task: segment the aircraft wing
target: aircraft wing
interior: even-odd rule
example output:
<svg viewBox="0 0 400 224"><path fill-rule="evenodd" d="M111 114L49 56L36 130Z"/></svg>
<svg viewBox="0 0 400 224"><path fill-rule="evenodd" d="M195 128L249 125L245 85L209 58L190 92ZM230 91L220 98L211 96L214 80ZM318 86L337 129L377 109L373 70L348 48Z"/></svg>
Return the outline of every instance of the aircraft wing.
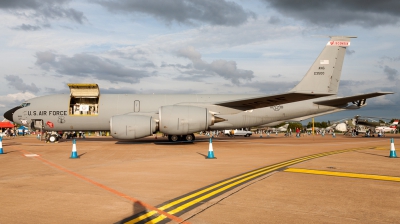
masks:
<svg viewBox="0 0 400 224"><path fill-rule="evenodd" d="M273 95L260 97L243 99L231 101L218 102L214 104L217 105L236 109L245 111L246 110L256 109L266 107L284 104L300 101L312 99L331 95L333 94L321 93L307 93L291 92L277 95Z"/></svg>
<svg viewBox="0 0 400 224"><path fill-rule="evenodd" d="M339 98L320 101L313 102L316 104L320 105L336 107L337 106L342 106L350 102L363 101L365 102L366 99L375 97L389 94L393 94L393 92L374 92L376 93L371 93L358 95L346 97Z"/></svg>
<svg viewBox="0 0 400 224"><path fill-rule="evenodd" d="M310 115L296 118L290 119L290 121L295 121L299 122L310 118L321 116L329 114L334 113L345 110L345 109L340 108L338 109L334 109L334 110L321 113L315 114Z"/></svg>

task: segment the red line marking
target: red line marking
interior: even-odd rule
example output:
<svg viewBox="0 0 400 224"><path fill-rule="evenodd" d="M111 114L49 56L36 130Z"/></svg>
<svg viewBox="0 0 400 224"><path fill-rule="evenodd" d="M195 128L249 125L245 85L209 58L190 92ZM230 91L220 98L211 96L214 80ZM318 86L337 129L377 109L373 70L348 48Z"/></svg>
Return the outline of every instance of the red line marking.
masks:
<svg viewBox="0 0 400 224"><path fill-rule="evenodd" d="M132 202L137 203L144 207L148 209L153 210L163 215L164 215L170 219L175 221L179 223L182 223L189 224L189 222L186 222L180 218L176 216L170 214L151 205L145 203L139 200L129 196L123 193L111 188L97 182L81 175L65 168L51 162L39 156L35 157L32 157L40 161L60 170L70 174L76 177L86 181L99 187L110 192L126 199ZM28 154L30 153L22 149L20 151L24 153Z"/></svg>

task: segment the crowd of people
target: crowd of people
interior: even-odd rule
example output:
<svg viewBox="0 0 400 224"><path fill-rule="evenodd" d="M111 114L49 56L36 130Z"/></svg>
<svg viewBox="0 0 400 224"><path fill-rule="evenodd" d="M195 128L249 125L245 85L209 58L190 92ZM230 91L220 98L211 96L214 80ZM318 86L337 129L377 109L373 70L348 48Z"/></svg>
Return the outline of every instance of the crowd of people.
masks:
<svg viewBox="0 0 400 224"><path fill-rule="evenodd" d="M11 128L7 128L3 133L3 135L2 133L3 137L14 138L16 137L16 130L15 130Z"/></svg>
<svg viewBox="0 0 400 224"><path fill-rule="evenodd" d="M385 132L381 130L377 131L374 130L370 128L369 128L365 130L365 137L375 137L376 134L379 137L385 137ZM360 131L355 128L348 128L344 135L346 135L354 137L359 135L360 133ZM396 134L398 133L398 129L395 129L389 132L392 134Z"/></svg>

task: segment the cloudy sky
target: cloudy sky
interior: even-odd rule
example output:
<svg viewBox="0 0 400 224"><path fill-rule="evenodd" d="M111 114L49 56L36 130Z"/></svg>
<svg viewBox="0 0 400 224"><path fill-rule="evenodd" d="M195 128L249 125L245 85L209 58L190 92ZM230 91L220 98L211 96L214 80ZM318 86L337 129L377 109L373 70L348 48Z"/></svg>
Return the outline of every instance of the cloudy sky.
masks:
<svg viewBox="0 0 400 224"><path fill-rule="evenodd" d="M172 94L273 94L289 91L301 79L327 42L329 35L341 35L356 36L346 54L339 91L340 97L378 91L389 91L398 92L400 81L400 1L392 0L338 0L334 1L248 0L86 0L81 1L65 0L1 0L0 5L0 61L0 117L7 110L32 97L58 93L69 93L66 83L99 83L101 93ZM316 120L334 120L358 114L366 116L400 117L400 96L396 94L368 100L368 106L360 110L338 113L321 117Z"/></svg>

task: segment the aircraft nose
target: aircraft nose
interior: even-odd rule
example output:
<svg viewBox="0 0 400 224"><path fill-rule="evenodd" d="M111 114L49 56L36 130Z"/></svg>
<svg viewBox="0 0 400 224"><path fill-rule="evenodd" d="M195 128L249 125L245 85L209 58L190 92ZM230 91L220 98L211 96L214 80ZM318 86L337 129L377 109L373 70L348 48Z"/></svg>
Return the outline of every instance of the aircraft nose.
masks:
<svg viewBox="0 0 400 224"><path fill-rule="evenodd" d="M20 106L18 106L14 108L9 110L8 111L4 113L4 117L8 120L14 122L13 119L13 115L15 111L23 107Z"/></svg>

